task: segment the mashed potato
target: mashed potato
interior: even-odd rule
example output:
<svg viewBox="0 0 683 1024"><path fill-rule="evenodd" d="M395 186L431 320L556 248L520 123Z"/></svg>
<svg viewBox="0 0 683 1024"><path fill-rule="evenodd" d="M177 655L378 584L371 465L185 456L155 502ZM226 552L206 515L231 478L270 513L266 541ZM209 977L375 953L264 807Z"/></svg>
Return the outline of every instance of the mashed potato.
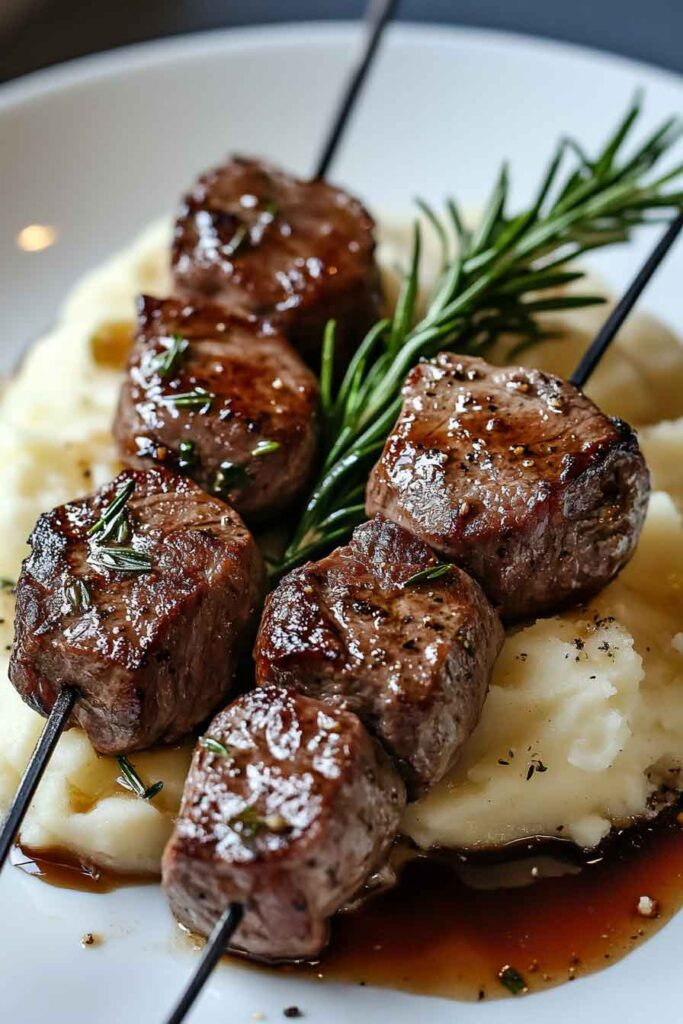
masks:
<svg viewBox="0 0 683 1024"><path fill-rule="evenodd" d="M508 637L482 718L453 774L407 812L404 827L419 845L489 845L539 833L569 836L582 845L595 845L611 826L648 813L654 794L665 780L675 787L683 753L683 557L679 503L683 503L683 411L683 349L665 327L647 317L634 317L591 383L590 394L609 411L646 427L641 436L656 488L643 538L628 569L587 609L537 623ZM166 222L152 226L133 246L84 279L66 303L56 328L29 352L0 405L0 576L15 579L26 550L26 539L40 512L96 488L119 470L110 427L134 317L134 295L143 292L162 296L168 291L167 248L170 228ZM22 842L34 849L61 847L97 864L124 872L156 873L188 767L191 745L133 755L133 762L146 784L162 779L165 788L150 803L135 797L117 781L120 773L115 759L97 757L82 731L72 730L62 738L22 829ZM0 689L0 812L8 806L43 723L5 682ZM567 374L606 313L590 309L574 316L572 334L527 353L528 361ZM385 229L380 254L389 291L396 286L395 264L406 263L406 230ZM12 635L13 598L0 591L0 678L5 678ZM428 248L425 276L433 275L435 254Z"/></svg>
<svg viewBox="0 0 683 1024"><path fill-rule="evenodd" d="M666 493L656 493L652 499L647 520L636 554L623 573L584 610L538 621L509 637L497 664L482 718L455 770L425 798L408 809L404 827L419 845L471 846L499 844L525 836L560 835L591 847L607 834L611 824L642 815L661 783L677 786L676 769L683 766L683 598L682 518Z"/></svg>

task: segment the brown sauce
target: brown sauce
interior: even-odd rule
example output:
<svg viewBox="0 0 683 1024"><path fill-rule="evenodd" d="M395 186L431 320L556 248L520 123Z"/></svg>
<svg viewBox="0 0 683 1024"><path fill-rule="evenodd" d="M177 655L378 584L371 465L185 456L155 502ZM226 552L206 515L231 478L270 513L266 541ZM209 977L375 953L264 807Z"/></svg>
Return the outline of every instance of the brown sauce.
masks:
<svg viewBox="0 0 683 1024"><path fill-rule="evenodd" d="M508 989L498 974L508 967L516 971L528 991L537 991L597 970L623 957L671 918L683 904L683 825L672 817L665 823L623 832L590 855L581 855L572 845L558 842L517 844L506 861L497 863L489 856L413 860L405 866L399 885L356 910L336 917L330 949L318 964L303 968L325 979L394 988L414 993L474 1000L500 997L519 985L519 979L507 971ZM640 916L637 901L645 895L656 901L656 917Z"/></svg>
<svg viewBox="0 0 683 1024"><path fill-rule="evenodd" d="M314 975L321 979L394 988L418 994L476 1000L500 997L523 984L525 991L538 991L600 969L621 958L667 922L683 904L683 814L650 825L618 833L598 850L585 855L570 843L555 840L513 844L502 854L459 855L452 853L407 860L397 886L334 920L330 947L318 963L274 968L282 973ZM61 849L35 854L16 847L11 863L48 884L91 892L108 892L120 886L158 880L146 877L118 875L80 862ZM655 900L655 916L645 918L637 910L641 896Z"/></svg>
<svg viewBox="0 0 683 1024"><path fill-rule="evenodd" d="M158 877L139 874L123 874L112 872L81 860L68 851L57 847L49 850L33 851L15 844L10 856L10 863L27 874L53 886L91 893L106 893L125 886L153 883L158 884Z"/></svg>

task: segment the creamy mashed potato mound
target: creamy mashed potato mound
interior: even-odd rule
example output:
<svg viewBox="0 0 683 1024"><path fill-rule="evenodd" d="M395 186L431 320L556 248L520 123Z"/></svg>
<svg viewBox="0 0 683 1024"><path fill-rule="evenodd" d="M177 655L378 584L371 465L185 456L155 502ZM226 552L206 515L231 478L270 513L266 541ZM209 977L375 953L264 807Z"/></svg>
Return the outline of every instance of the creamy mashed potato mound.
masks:
<svg viewBox="0 0 683 1024"><path fill-rule="evenodd" d="M535 623L509 635L498 663L482 718L454 771L433 792L407 809L403 827L418 845L488 846L538 834L565 836L584 846L594 846L612 827L654 812L662 785L680 789L683 749L683 348L669 330L649 316L634 316L593 378L588 392L607 411L637 424L655 489L641 543L626 570L587 607ZM95 489L119 470L110 428L134 320L134 298L140 292L163 296L169 289L167 257L170 228L166 220L151 227L131 247L83 279L66 302L56 327L32 348L5 391L0 408L0 576L15 579L27 550L25 542L40 512ZM82 731L75 729L63 735L22 829L22 843L35 850L63 848L86 860L120 872L156 874L179 802L193 744L132 755L134 765L145 782L164 781L163 791L148 803L123 788L116 759L97 756ZM8 806L44 721L23 704L7 680L0 688L0 812ZM604 308L574 314L563 340L547 343L524 354L527 362L567 375L606 313ZM406 265L408 232L390 224L381 231L380 255L389 295L396 289L396 266ZM5 679L12 636L13 597L0 591L0 676ZM436 254L428 244L423 278L433 278Z"/></svg>

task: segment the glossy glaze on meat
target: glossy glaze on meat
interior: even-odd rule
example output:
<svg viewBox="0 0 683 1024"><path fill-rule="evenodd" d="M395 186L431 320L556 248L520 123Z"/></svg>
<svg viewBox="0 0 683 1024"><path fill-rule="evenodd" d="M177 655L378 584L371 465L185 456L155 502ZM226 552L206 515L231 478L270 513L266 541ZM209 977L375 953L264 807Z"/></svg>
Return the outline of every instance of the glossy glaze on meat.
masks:
<svg viewBox="0 0 683 1024"><path fill-rule="evenodd" d="M366 731L356 716L286 690L273 687L258 689L238 699L212 721L204 741L213 747L197 746L177 822L163 858L163 885L176 918L193 931L206 936L231 901L245 905L245 916L232 941L232 947L256 957L277 960L315 957L327 942L327 918L352 897L367 878L383 861L396 832L406 797L402 783L388 756Z"/></svg>
<svg viewBox="0 0 683 1024"><path fill-rule="evenodd" d="M369 515L380 511L426 541L445 558L456 562L477 579L506 622L546 613L597 592L618 573L633 552L644 520L649 494L649 475L632 429L622 421L607 417L574 386L552 375L521 367L497 368L481 360L445 353L417 366L406 379L403 409L369 481L365 506Z"/></svg>
<svg viewBox="0 0 683 1024"><path fill-rule="evenodd" d="M258 683L289 686L329 704L355 711L403 767L412 790L428 788L449 770L479 719L492 668L503 641L502 625L480 588L470 577L455 567L437 579L407 583L414 574L439 564L429 546L380 516L356 529L350 543L317 562L309 563L287 575L267 600L255 648Z"/></svg>
<svg viewBox="0 0 683 1024"><path fill-rule="evenodd" d="M206 490L231 503L249 522L276 518L300 493L310 479L316 457L318 385L315 377L281 335L262 335L254 318L212 306L194 307L172 300L142 298L139 302L139 329L122 387L114 429L122 459L129 465L149 465L150 459L188 474ZM163 361L174 344L179 352L169 371L164 372Z"/></svg>
<svg viewBox="0 0 683 1024"><path fill-rule="evenodd" d="M81 694L73 715L100 754L118 754L176 740L192 730L224 703L231 687L238 657L251 643L263 595L264 569L256 544L237 514L224 503L209 497L192 482L157 469L146 472L126 470L94 496L71 502L41 516L30 538L32 550L23 565L17 588L15 638L9 677L24 700L43 715L48 714L63 685L74 685ZM88 533L121 489L132 482L135 486L124 509L128 535L124 543ZM150 569L138 572L109 568L102 563L129 549L150 559Z"/></svg>
<svg viewBox="0 0 683 1024"><path fill-rule="evenodd" d="M338 323L336 352L339 365L343 364L371 325L379 318L381 294L379 272L374 257L374 221L357 199L323 181L302 181L260 160L235 157L201 177L184 199L176 223L172 259L175 285L179 294L193 301L208 300L246 309L284 332L314 370L319 368L321 343L326 322L333 317Z"/></svg>

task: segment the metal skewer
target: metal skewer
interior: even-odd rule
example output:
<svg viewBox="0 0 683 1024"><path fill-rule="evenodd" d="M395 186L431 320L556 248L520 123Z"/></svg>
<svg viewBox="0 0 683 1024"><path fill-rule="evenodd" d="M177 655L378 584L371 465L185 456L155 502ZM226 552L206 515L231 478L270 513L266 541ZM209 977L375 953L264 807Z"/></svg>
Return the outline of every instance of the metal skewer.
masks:
<svg viewBox="0 0 683 1024"><path fill-rule="evenodd" d="M172 1013L167 1019L166 1024L181 1024L187 1013L191 1009L205 982L208 978L222 955L225 947L239 925L244 913L243 908L240 903L231 903L215 926L204 948L201 959L191 979Z"/></svg>
<svg viewBox="0 0 683 1024"><path fill-rule="evenodd" d="M0 832L0 870L12 847L15 837L21 826L31 800L38 786L53 752L80 694L73 688L65 685L54 703L21 781Z"/></svg>
<svg viewBox="0 0 683 1024"><path fill-rule="evenodd" d="M646 286L675 241L683 226L683 211L671 223L639 271L629 287L615 307L583 356L570 378L570 382L577 387L583 387L603 356Z"/></svg>
<svg viewBox="0 0 683 1024"><path fill-rule="evenodd" d="M393 16L398 5L398 0L370 0L364 19L366 27L366 36L362 54L352 73L319 158L313 178L320 179L325 177L331 162L336 154L342 136L360 90L366 79L386 26Z"/></svg>
<svg viewBox="0 0 683 1024"><path fill-rule="evenodd" d="M361 89L366 80L385 28L391 19L398 5L398 0L370 0L365 16L366 34L362 55L353 70L320 156L314 174L315 180L324 178L335 155ZM166 1024L182 1024L239 925L244 913L243 907L237 903L231 903L217 923L207 941L200 961L186 988L172 1012L166 1019Z"/></svg>

